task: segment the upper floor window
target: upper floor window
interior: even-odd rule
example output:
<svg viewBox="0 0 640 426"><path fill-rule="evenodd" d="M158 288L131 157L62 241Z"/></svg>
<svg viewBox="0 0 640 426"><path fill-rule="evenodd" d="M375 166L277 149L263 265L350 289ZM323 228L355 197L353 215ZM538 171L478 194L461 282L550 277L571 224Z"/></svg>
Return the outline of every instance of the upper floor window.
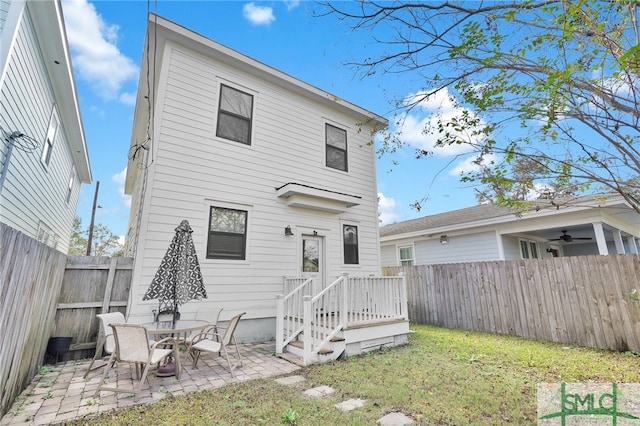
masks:
<svg viewBox="0 0 640 426"><path fill-rule="evenodd" d="M325 124L326 136L326 166L343 171L348 171L347 162L347 132L344 130L329 124Z"/></svg>
<svg viewBox="0 0 640 426"><path fill-rule="evenodd" d="M210 213L209 227L206 258L211 259L220 259L245 260L246 254L247 211L217 207L211 207Z"/></svg>
<svg viewBox="0 0 640 426"><path fill-rule="evenodd" d="M539 258L538 253L538 246L536 241L532 241L520 239L519 241L520 245L521 257L523 259L535 258Z"/></svg>
<svg viewBox="0 0 640 426"><path fill-rule="evenodd" d="M54 142L56 137L59 126L59 120L57 110L54 105L50 119L41 157L41 161L47 166L49 165L53 149Z"/></svg>
<svg viewBox="0 0 640 426"><path fill-rule="evenodd" d="M69 203L72 193L75 180L75 176L76 174L75 169L75 165L72 165L71 171L70 173L67 191L66 198L66 203Z"/></svg>
<svg viewBox="0 0 640 426"><path fill-rule="evenodd" d="M413 266L414 264L413 251L413 247L411 246L407 246L403 247L399 247L399 251L400 265L403 266Z"/></svg>
<svg viewBox="0 0 640 426"><path fill-rule="evenodd" d="M220 98L216 136L246 144L251 146L251 135L253 104L253 96L228 86L222 84L220 90Z"/></svg>
<svg viewBox="0 0 640 426"><path fill-rule="evenodd" d="M343 232L344 264L359 264L358 243L358 230L357 226L349 225L343 225Z"/></svg>

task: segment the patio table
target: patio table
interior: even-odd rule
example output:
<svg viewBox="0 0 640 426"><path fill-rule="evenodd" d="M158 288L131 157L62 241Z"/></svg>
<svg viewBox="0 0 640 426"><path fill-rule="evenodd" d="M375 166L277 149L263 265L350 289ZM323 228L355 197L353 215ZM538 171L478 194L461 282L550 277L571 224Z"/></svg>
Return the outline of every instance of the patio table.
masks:
<svg viewBox="0 0 640 426"><path fill-rule="evenodd" d="M160 321L142 324L147 330L148 334L153 336L158 335L165 335L170 334L174 338L176 350L175 364L173 367L169 364L163 368L159 367L157 374L160 378L174 375L179 379L181 368L181 361L179 352L177 348L180 341L180 337L184 334L185 339L189 332L203 330L210 322L203 320L180 320Z"/></svg>

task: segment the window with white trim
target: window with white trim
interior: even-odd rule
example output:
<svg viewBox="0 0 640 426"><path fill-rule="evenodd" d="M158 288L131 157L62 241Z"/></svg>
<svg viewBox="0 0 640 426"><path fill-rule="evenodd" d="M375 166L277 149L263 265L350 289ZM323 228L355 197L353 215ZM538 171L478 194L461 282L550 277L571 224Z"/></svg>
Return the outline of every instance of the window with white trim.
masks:
<svg viewBox="0 0 640 426"><path fill-rule="evenodd" d="M71 171L70 173L67 191L66 198L66 203L69 203L72 193L75 180L75 176L76 174L75 169L75 165L72 165Z"/></svg>
<svg viewBox="0 0 640 426"><path fill-rule="evenodd" d="M404 246L398 248L399 252L399 257L400 265L403 266L413 266L414 264L413 250L413 246Z"/></svg>
<svg viewBox="0 0 640 426"><path fill-rule="evenodd" d="M57 110L54 105L51 115L46 136L41 157L41 160L45 166L49 165L51 157L56 136L60 125Z"/></svg>
<svg viewBox="0 0 640 426"><path fill-rule="evenodd" d="M538 242L530 240L519 239L520 251L521 257L522 259L539 258Z"/></svg>
<svg viewBox="0 0 640 426"><path fill-rule="evenodd" d="M330 124L326 123L325 126L326 152L326 166L332 168L344 171L348 171L347 154L347 132L344 130Z"/></svg>
<svg viewBox="0 0 640 426"><path fill-rule="evenodd" d="M211 259L246 260L246 247L247 225L248 211L212 206L210 209L206 258Z"/></svg>
<svg viewBox="0 0 640 426"><path fill-rule="evenodd" d="M58 240L58 236L51 230L51 228L42 222L39 222L36 240L46 245L55 249L57 245Z"/></svg>
<svg viewBox="0 0 640 426"><path fill-rule="evenodd" d="M220 97L216 132L216 136L242 143L247 145L251 145L252 118L253 108L253 95L241 91L221 83L220 90Z"/></svg>
<svg viewBox="0 0 640 426"><path fill-rule="evenodd" d="M359 264L359 258L358 235L358 227L353 225L343 225L343 242L344 264Z"/></svg>

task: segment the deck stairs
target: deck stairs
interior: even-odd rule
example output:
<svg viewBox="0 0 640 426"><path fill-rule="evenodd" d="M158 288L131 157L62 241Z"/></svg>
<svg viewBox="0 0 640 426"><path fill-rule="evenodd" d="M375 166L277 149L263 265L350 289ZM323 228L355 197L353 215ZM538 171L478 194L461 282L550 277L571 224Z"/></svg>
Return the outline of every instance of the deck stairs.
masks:
<svg viewBox="0 0 640 426"><path fill-rule="evenodd" d="M406 287L404 276L392 277L349 277L347 273L343 274L313 297L309 294L312 288L317 288L314 282L315 277L307 279L297 278L285 278L285 295L278 296L277 319L276 352L281 356L300 365L306 365L333 361L343 356L350 356L384 347L391 347L406 343L409 330L408 325Z"/></svg>

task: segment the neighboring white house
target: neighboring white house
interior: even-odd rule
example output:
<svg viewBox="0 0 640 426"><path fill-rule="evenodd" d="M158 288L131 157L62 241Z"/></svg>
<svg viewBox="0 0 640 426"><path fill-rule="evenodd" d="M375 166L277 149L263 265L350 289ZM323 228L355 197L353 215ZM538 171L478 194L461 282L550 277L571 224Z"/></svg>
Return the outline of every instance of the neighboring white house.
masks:
<svg viewBox="0 0 640 426"><path fill-rule="evenodd" d="M40 1L0 0L0 136L0 221L23 233L66 253L68 249L81 183L91 183L91 173L64 25L60 1Z"/></svg>
<svg viewBox="0 0 640 426"><path fill-rule="evenodd" d="M343 272L359 276L380 275L376 178L373 133L388 123L381 117L158 16L150 15L141 71L126 180L125 193L133 195L126 249L135 259L128 311L131 321L150 321L159 302L142 300L175 233L175 229L184 218L190 222L208 296L205 300L189 302L179 308L183 318L192 318L199 309L224 308L222 319L246 310L239 333L241 340L254 341L275 338L276 297L284 291L284 276L305 277L316 274L318 287L334 281Z"/></svg>
<svg viewBox="0 0 640 426"><path fill-rule="evenodd" d="M584 255L638 253L640 238L640 217L620 195L608 195L604 197L589 196L568 200L557 206L540 203L540 208L519 214L508 209L488 204L443 213L383 226L380 230L382 266L435 264Z"/></svg>

